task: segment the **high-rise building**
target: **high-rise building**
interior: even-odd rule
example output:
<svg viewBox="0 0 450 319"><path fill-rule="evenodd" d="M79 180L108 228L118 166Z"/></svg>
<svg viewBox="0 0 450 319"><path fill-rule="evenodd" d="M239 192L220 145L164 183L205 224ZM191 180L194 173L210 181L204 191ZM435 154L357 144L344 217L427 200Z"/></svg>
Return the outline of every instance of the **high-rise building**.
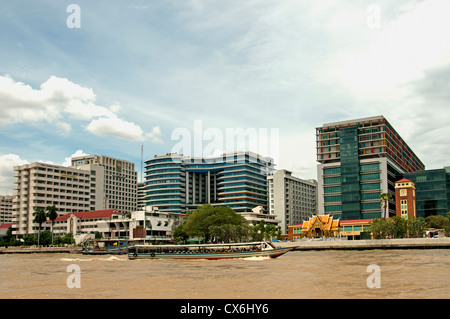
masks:
<svg viewBox="0 0 450 319"><path fill-rule="evenodd" d="M267 211L267 201L268 193L266 177L273 168L272 159L250 152L235 152L215 157L203 158L189 157L177 154L168 154L161 156L157 156L145 162L146 204L157 207L161 211L177 213L183 213L200 205L207 204L222 206L228 206L239 213L251 212L254 207L261 206Z"/></svg>
<svg viewBox="0 0 450 319"><path fill-rule="evenodd" d="M44 209L48 206L56 205L58 214L63 214L71 212L86 211L90 210L91 184L91 176L90 171L80 170L72 167L68 167L36 162L14 167L15 184L14 188L15 192L13 201L14 219L15 224L13 234L21 237L27 234L33 234L37 233L39 229L39 225L33 222L34 218L35 209L40 208Z"/></svg>
<svg viewBox="0 0 450 319"><path fill-rule="evenodd" d="M4 196L0 195L0 224L3 223L11 223L13 220L13 196Z"/></svg>
<svg viewBox="0 0 450 319"><path fill-rule="evenodd" d="M270 215L275 215L277 219L281 221L280 225L284 234L288 234L288 225L298 224L308 219L315 214L317 214L317 182L314 180L305 180L292 176L292 172L284 170L277 170L267 177L269 189L269 209Z"/></svg>
<svg viewBox="0 0 450 319"><path fill-rule="evenodd" d="M424 165L411 149L383 116L371 117L325 124L321 127L316 128L316 144L318 167L318 206L320 214L329 213L335 215L343 220L379 218L383 216L379 197L381 193L392 193L392 199L388 205L389 216L395 215L395 182L403 177L403 173L424 170Z"/></svg>
<svg viewBox="0 0 450 319"><path fill-rule="evenodd" d="M403 176L407 179L411 180L415 185L416 190L416 211L417 217L421 217L425 218L429 216L436 215L447 216L447 214L450 210L450 165L441 169L433 169L415 172L413 173L405 173Z"/></svg>
<svg viewBox="0 0 450 319"><path fill-rule="evenodd" d="M134 163L124 160L114 158L102 155L84 155L86 156L73 157L71 161L73 167L89 171L92 175L91 206L90 210L100 210L115 209L121 212L131 212L137 210L137 174Z"/></svg>

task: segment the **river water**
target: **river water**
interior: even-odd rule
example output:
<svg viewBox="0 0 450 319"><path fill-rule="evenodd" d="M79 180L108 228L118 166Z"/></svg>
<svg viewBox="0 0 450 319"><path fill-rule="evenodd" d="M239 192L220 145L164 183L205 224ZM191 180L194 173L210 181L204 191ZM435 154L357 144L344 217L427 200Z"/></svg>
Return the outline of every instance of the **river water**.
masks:
<svg viewBox="0 0 450 319"><path fill-rule="evenodd" d="M430 249L428 250L377 250L355 251L293 251L275 259L256 258L225 260L128 260L126 256L90 256L71 254L0 254L0 298L86 298L90 299L109 298L210 299L252 299L365 298L450 298L450 250ZM368 277L377 275L376 279L369 281L379 286L368 288ZM369 265L378 265L378 271L367 270ZM81 273L72 272L72 267L78 267ZM79 288L71 288L75 283L79 284Z"/></svg>

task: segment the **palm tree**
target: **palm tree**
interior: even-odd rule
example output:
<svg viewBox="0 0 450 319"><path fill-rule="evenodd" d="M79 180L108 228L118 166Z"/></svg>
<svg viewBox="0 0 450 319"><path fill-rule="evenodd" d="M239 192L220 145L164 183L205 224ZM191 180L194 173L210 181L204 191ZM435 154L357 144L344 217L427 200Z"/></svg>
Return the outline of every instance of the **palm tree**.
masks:
<svg viewBox="0 0 450 319"><path fill-rule="evenodd" d="M52 246L53 244L53 227L55 223L56 218L58 217L57 210L55 206L56 205L51 205L53 206L47 206L46 209L47 212L46 217L48 217L49 220L51 220L51 224L52 242Z"/></svg>
<svg viewBox="0 0 450 319"><path fill-rule="evenodd" d="M38 223L39 224L38 241L38 247L40 243L40 234L42 223L46 222L47 218L45 212L43 208L37 207L39 208L35 208L34 217L35 215L35 217L33 221L34 223Z"/></svg>
<svg viewBox="0 0 450 319"><path fill-rule="evenodd" d="M384 205L384 210L385 216L383 217L388 218L389 218L388 207L389 200L393 199L392 198L392 194L388 193L381 193L380 196L380 201L382 208Z"/></svg>

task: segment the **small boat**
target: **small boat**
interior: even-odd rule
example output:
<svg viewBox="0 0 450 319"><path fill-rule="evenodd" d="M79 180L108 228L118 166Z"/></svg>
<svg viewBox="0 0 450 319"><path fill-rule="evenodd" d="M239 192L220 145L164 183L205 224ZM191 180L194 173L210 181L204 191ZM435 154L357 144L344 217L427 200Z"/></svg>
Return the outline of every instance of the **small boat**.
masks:
<svg viewBox="0 0 450 319"><path fill-rule="evenodd" d="M266 242L252 242L248 243L237 243L215 244L199 244L177 245L137 245L128 247L128 256L130 260L141 259L215 259L238 258L261 257L267 257L276 258L293 249L292 247L283 248L279 247L275 247L272 243Z"/></svg>
<svg viewBox="0 0 450 319"><path fill-rule="evenodd" d="M95 255L118 254L126 254L128 249L127 243L128 244L127 240L123 239L108 239L98 240L89 238L83 242L82 254L89 255Z"/></svg>

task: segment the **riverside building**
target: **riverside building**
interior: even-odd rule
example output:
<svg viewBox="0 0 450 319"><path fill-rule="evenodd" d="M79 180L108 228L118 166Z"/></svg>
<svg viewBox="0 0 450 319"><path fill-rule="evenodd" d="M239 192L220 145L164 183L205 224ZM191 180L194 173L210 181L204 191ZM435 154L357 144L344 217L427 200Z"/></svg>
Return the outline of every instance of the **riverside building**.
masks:
<svg viewBox="0 0 450 319"><path fill-rule="evenodd" d="M281 221L280 225L282 229L283 234L288 234L288 225L298 224L305 220L307 220L312 216L317 213L317 182L314 180L305 180L292 176L292 172L284 170L277 170L267 177L269 189L269 209L270 215L274 215Z"/></svg>
<svg viewBox="0 0 450 319"><path fill-rule="evenodd" d="M208 204L220 206L228 206L238 213L252 212L253 207L262 206L267 213L268 199L267 176L273 168L272 159L250 152L236 152L208 158L189 157L177 154L168 154L161 156L157 156L145 162L146 205L156 206L161 211L185 214L188 209L194 209L203 204Z"/></svg>
<svg viewBox="0 0 450 319"><path fill-rule="evenodd" d="M407 179L411 180L415 185L415 191L416 213L417 217L421 217L425 218L429 216L436 215L447 216L447 214L450 210L450 166L439 169L433 169L404 174L403 176Z"/></svg>
<svg viewBox="0 0 450 319"><path fill-rule="evenodd" d="M72 167L89 171L91 174L92 185L91 192L91 210L100 210L115 209L121 212L129 212L137 210L137 172L134 163L124 160L114 158L102 155L87 155L72 158Z"/></svg>
<svg viewBox="0 0 450 319"><path fill-rule="evenodd" d="M36 234L39 229L39 225L33 222L35 209L40 208L44 209L48 206L56 205L58 214L90 210L90 206L91 188L91 176L90 171L81 170L71 167L67 167L50 164L37 162L14 167L15 184L14 189L15 192L13 201L14 221L13 234L17 236L21 237L27 234Z"/></svg>
<svg viewBox="0 0 450 319"><path fill-rule="evenodd" d="M13 219L13 196L1 196L0 194L0 224L5 223L11 223Z"/></svg>
<svg viewBox="0 0 450 319"><path fill-rule="evenodd" d="M342 220L353 220L379 218L384 217L379 197L381 193L392 193L392 199L388 205L389 216L395 215L395 182L403 177L405 173L424 170L424 165L411 149L383 116L371 117L323 124L323 126L316 128L316 141L317 161L320 163L317 168L318 184L318 202L319 214L331 214Z"/></svg>
<svg viewBox="0 0 450 319"><path fill-rule="evenodd" d="M88 155L80 157L72 158L72 166L68 167L37 162L14 167L15 184L14 188L15 192L13 202L14 226L13 234L19 237L29 234L36 234L39 229L39 224L33 222L36 208L44 209L48 206L56 205L58 215L75 212L109 210L113 209L121 213L136 211L137 201L137 191L136 187L137 179L137 173L134 169L134 164L129 162L104 156ZM51 229L44 225L43 229Z"/></svg>

